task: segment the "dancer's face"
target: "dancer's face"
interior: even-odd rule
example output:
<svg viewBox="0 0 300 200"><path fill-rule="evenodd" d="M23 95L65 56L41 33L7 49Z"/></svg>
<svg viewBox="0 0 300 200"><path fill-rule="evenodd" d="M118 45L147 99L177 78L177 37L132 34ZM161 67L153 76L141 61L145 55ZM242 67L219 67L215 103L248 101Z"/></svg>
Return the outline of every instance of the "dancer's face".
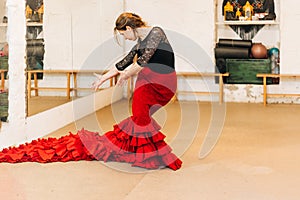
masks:
<svg viewBox="0 0 300 200"><path fill-rule="evenodd" d="M137 38L135 31L134 33L134 28L133 30L130 26L126 26L126 30L119 30L120 35L122 35L126 40L130 40L135 41Z"/></svg>

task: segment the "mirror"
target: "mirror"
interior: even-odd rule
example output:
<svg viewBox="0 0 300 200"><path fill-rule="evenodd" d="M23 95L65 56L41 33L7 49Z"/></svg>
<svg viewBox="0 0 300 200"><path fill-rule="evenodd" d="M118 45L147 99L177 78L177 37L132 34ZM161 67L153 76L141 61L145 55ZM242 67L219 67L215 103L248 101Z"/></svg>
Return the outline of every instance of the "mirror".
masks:
<svg viewBox="0 0 300 200"><path fill-rule="evenodd" d="M43 109L42 111L91 94L94 92L91 88L91 84L95 79L93 72L101 72L111 65L116 57L102 56L108 52L117 52L120 56L123 49L116 44L111 43L106 47L95 53L99 46L109 38L113 39L113 26L114 16L109 13L112 11L106 11L102 1L92 1L87 3L81 0L74 2L63 2L56 0L44 1L45 7L45 11L43 14L41 22L28 22L27 30L32 29L31 35L27 34L28 37L33 35L34 43L33 52L40 55L44 52L42 64L31 65L31 69L38 71L41 67L44 73L36 73L32 72L28 77L33 78L30 82L31 87L27 89L28 93L28 115L35 113L34 109ZM36 32L39 33L41 27L41 35L44 41L44 50L41 45L37 47L38 42L35 40ZM107 82L102 88L109 87L111 83ZM27 54L29 54L29 42L27 42ZM35 63L38 59L32 60Z"/></svg>
<svg viewBox="0 0 300 200"><path fill-rule="evenodd" d="M44 49L44 41L42 36L43 28L42 22L43 20L43 0L26 0L26 9L25 11L27 24L26 39L27 43L26 48L27 53L26 58L27 70L43 69ZM8 20L7 15L6 0L0 0L0 19L2 20L0 24L0 70L2 77L1 76L0 94L1 98L0 113L1 121L7 122L7 115L8 105L7 97L9 80L7 75L8 67L8 57L9 51L8 53L7 33L6 35ZM34 106L39 102L35 101L28 100L27 115L29 116L42 111L46 109L46 107L38 106ZM38 74L38 78L42 78L42 74ZM47 110L51 104L47 103Z"/></svg>
<svg viewBox="0 0 300 200"><path fill-rule="evenodd" d="M43 28L43 21L44 7L43 0L26 0L25 11L27 25L26 32L26 59L27 71L43 70L44 66L43 61L44 63L44 55L45 51L44 47ZM28 98L27 94L27 116L30 116L48 109L54 107L53 101L44 102L42 97L34 98ZM43 80L43 73L38 73L30 75L34 82L38 81ZM27 84L32 84L27 81ZM28 80L28 73L27 78Z"/></svg>
<svg viewBox="0 0 300 200"><path fill-rule="evenodd" d="M93 72L100 72L105 70L114 63L118 56L123 55L124 49L118 46L113 39L113 23L115 19L115 15L111 15L111 11L107 10L104 4L109 2L96 1L92 1L88 3L82 0L74 2L63 2L55 0L48 1L38 0L31 1L27 0L25 12L27 21L26 48L27 60L26 58L27 68L27 86L27 116L31 116L75 99L89 95L95 92L91 89L91 85L94 79ZM6 7L6 0L0 0L4 16ZM121 4L115 8L115 13L123 9ZM87 62L91 55L98 59ZM107 82L102 88L110 87L111 82ZM100 56L104 54L109 56ZM99 50L95 53L95 49Z"/></svg>
<svg viewBox="0 0 300 200"><path fill-rule="evenodd" d="M43 25L44 9L44 4L43 0L27 0L25 12L27 25L26 34L26 48L27 82L27 116L31 116L44 111L60 105L70 101L72 99L61 96L51 95L49 96L40 89L42 83L46 81L48 75L43 72L44 68L44 58L45 50ZM55 79L55 77L52 78Z"/></svg>

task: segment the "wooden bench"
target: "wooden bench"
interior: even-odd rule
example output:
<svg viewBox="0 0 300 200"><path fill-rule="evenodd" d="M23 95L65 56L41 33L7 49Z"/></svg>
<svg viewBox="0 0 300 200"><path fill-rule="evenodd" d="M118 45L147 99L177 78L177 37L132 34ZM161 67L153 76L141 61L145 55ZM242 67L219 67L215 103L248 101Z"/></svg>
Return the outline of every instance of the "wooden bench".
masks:
<svg viewBox="0 0 300 200"><path fill-rule="evenodd" d="M90 74L97 73L102 74L106 72L106 70L97 70L99 71L91 70L28 70L27 73L27 82L28 98L31 98L31 92L34 91L36 96L40 95L38 94L39 90L61 91L65 91L67 97L69 100L71 96L71 92L74 91L74 96L77 96L77 91L80 90L94 90L91 88L81 88L77 87L77 75L80 74ZM64 74L66 77L66 83L65 87L50 87L52 86L46 87L39 87L38 82L38 73L49 74ZM116 83L116 79L111 77L110 82L110 87L114 85ZM73 87L71 87L71 79L73 75ZM33 77L33 87L32 84L32 75Z"/></svg>
<svg viewBox="0 0 300 200"><path fill-rule="evenodd" d="M257 77L263 78L263 103L265 107L267 103L267 96L284 96L282 97L289 96L300 96L300 93L290 94L281 93L279 94L268 94L267 87L267 78L299 78L300 76L300 74L257 74Z"/></svg>
<svg viewBox="0 0 300 200"><path fill-rule="evenodd" d="M201 95L218 94L219 96L219 102L220 104L223 103L224 86L223 81L223 77L228 77L229 75L229 73L223 73L225 74L219 73L210 73L202 72L204 73L196 72L177 72L177 76L180 77L186 77L188 78L195 77L199 78L204 77L218 77L219 83L219 92L201 91L180 91L178 90L176 95L179 93L186 94L193 93L191 94Z"/></svg>

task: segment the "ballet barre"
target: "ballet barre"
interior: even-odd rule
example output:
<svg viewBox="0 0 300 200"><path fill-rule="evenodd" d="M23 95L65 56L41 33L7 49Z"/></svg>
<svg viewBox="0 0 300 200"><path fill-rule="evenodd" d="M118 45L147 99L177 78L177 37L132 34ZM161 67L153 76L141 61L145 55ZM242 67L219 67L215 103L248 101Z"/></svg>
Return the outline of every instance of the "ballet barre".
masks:
<svg viewBox="0 0 300 200"><path fill-rule="evenodd" d="M197 72L177 72L177 76L180 77L190 77L188 78L195 77L218 77L219 83L219 92L201 91L177 91L176 93L176 97L178 93L181 93L186 94L190 93L198 95L203 95L218 94L219 96L219 103L221 104L223 103L224 85L223 81L223 77L228 77L229 75L229 73L211 73L201 72L203 73Z"/></svg>
<svg viewBox="0 0 300 200"><path fill-rule="evenodd" d="M93 70L28 70L26 71L27 75L27 84L28 98L31 98L31 92L33 91L35 92L35 96L39 96L39 90L58 91L65 91L67 97L69 100L71 96L71 92L74 91L74 96L77 97L77 91L80 90L94 90L91 88L79 88L77 85L77 80L78 74L90 74L97 73L102 74L108 71L106 70L97 70L99 71ZM64 74L66 77L66 83L65 87L54 87L50 86L46 87L39 87L38 82L38 73L49 74ZM110 79L110 87L112 87L116 82L116 78L114 77ZM71 79L73 76L73 87L71 87ZM33 82L33 87L32 84L32 80Z"/></svg>
<svg viewBox="0 0 300 200"><path fill-rule="evenodd" d="M273 93L272 94L268 93L267 88L267 78L300 78L300 74L257 74L257 77L262 78L263 78L263 103L265 107L267 103L267 97L270 96L280 97L281 96L285 97L286 96L300 96L300 93L294 93L290 94L284 93L277 94Z"/></svg>

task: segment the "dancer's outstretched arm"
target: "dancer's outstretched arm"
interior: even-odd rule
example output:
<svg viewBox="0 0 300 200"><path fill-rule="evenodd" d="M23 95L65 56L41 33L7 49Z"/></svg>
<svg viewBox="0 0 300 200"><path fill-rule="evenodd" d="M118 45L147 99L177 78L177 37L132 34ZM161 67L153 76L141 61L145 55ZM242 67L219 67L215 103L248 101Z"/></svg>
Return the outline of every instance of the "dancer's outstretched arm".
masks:
<svg viewBox="0 0 300 200"><path fill-rule="evenodd" d="M107 72L103 75L94 73L94 74L97 78L97 80L92 83L92 88L96 89L94 90L96 91L104 82L113 77L119 74L120 73L114 66L110 68L108 72Z"/></svg>

